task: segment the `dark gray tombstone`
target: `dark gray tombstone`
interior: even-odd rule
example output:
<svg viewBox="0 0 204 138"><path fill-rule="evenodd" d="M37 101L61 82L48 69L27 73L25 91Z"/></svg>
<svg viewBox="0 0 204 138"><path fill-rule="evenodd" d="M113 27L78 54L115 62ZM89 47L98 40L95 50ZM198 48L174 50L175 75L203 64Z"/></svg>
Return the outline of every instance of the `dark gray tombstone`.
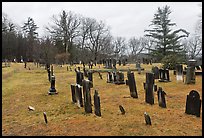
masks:
<svg viewBox="0 0 204 138"><path fill-rule="evenodd" d="M186 76L186 82L184 83L189 84L195 84L195 68L193 67L187 67Z"/></svg>
<svg viewBox="0 0 204 138"><path fill-rule="evenodd" d="M119 105L119 108L122 115L126 114L125 113L125 111L122 105Z"/></svg>
<svg viewBox="0 0 204 138"><path fill-rule="evenodd" d="M113 82L116 84L125 84L124 77L124 73L121 72L121 71L117 71L119 72L116 72L116 80Z"/></svg>
<svg viewBox="0 0 204 138"><path fill-rule="evenodd" d="M158 102L160 107L166 108L166 104L165 97L166 93L163 91L161 87L160 86L157 92L158 100Z"/></svg>
<svg viewBox="0 0 204 138"><path fill-rule="evenodd" d="M94 105L95 111L95 115L100 116L101 116L101 112L100 103L100 98L98 94L98 92L99 91L95 90L94 97Z"/></svg>
<svg viewBox="0 0 204 138"><path fill-rule="evenodd" d="M43 112L44 119L46 124L48 123L47 118L46 112Z"/></svg>
<svg viewBox="0 0 204 138"><path fill-rule="evenodd" d="M186 106L185 113L188 114L194 115L198 117L200 117L201 103L200 96L198 92L194 90L192 90L189 94L188 96L187 94L186 102Z"/></svg>
<svg viewBox="0 0 204 138"><path fill-rule="evenodd" d="M75 89L76 87L75 91L75 95L76 99L75 97L76 101L78 107L83 107L83 103L82 92L82 87L78 84L76 84L76 85Z"/></svg>
<svg viewBox="0 0 204 138"><path fill-rule="evenodd" d="M88 79L90 82L91 80L93 84L93 73L94 72L90 71L88 73Z"/></svg>
<svg viewBox="0 0 204 138"><path fill-rule="evenodd" d="M159 82L170 82L169 70L167 69L159 69L159 79L160 77Z"/></svg>
<svg viewBox="0 0 204 138"><path fill-rule="evenodd" d="M55 75L54 74L53 65L51 65L51 76Z"/></svg>
<svg viewBox="0 0 204 138"><path fill-rule="evenodd" d="M76 83L82 86L82 81L84 78L83 73L79 71L76 71Z"/></svg>
<svg viewBox="0 0 204 138"><path fill-rule="evenodd" d="M72 103L76 103L77 102L76 97L76 85L72 84L71 85L71 89L72 99Z"/></svg>
<svg viewBox="0 0 204 138"><path fill-rule="evenodd" d="M86 113L92 113L92 109L91 98L91 94L90 89L92 85L93 85L91 81L87 80L83 80L82 83L83 89L84 103L84 108Z"/></svg>
<svg viewBox="0 0 204 138"><path fill-rule="evenodd" d="M154 104L154 95L153 91L154 79L154 74L152 73L146 73L146 77L145 90L145 102L151 104L151 105Z"/></svg>
<svg viewBox="0 0 204 138"><path fill-rule="evenodd" d="M107 77L107 83L112 83L113 81L112 73L110 72L108 72Z"/></svg>
<svg viewBox="0 0 204 138"><path fill-rule="evenodd" d="M116 72L112 72L112 76L113 82L114 83L117 81L116 76Z"/></svg>
<svg viewBox="0 0 204 138"><path fill-rule="evenodd" d="M153 66L155 67L152 67L152 73L154 73L154 79L159 79L159 68L157 66Z"/></svg>
<svg viewBox="0 0 204 138"><path fill-rule="evenodd" d="M51 86L48 92L49 95L56 94L57 94L55 87L55 76L51 76Z"/></svg>
<svg viewBox="0 0 204 138"><path fill-rule="evenodd" d="M127 73L128 77L128 83L130 92L130 96L134 98L138 98L137 89L136 88L136 84L134 76L134 72L129 72Z"/></svg>
<svg viewBox="0 0 204 138"><path fill-rule="evenodd" d="M51 80L51 72L49 68L47 69L48 75L48 79L50 83Z"/></svg>
<svg viewBox="0 0 204 138"><path fill-rule="evenodd" d="M144 113L144 114L146 125L151 125L151 119L149 115L145 112Z"/></svg>

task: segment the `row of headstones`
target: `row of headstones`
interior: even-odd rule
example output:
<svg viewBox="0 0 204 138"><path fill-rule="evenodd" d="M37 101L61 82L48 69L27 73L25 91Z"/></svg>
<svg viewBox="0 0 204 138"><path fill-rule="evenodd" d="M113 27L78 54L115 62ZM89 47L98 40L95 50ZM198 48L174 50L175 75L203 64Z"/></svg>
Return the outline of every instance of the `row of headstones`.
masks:
<svg viewBox="0 0 204 138"><path fill-rule="evenodd" d="M110 69L115 68L116 69L117 60L115 59L107 58L109 59L103 59L103 61L102 62L105 68ZM123 66L125 66L127 61L124 59L122 60L118 60L118 64L120 67L122 62Z"/></svg>
<svg viewBox="0 0 204 138"><path fill-rule="evenodd" d="M195 76L196 78L195 71L195 66L189 66L187 67L186 68L186 77L185 84L195 84ZM176 65L176 70L174 71L174 75L176 75L177 80L182 80L182 78L184 82L184 74L183 65L179 64Z"/></svg>
<svg viewBox="0 0 204 138"><path fill-rule="evenodd" d="M121 84L125 84L124 77L124 73L123 73L120 71L114 72L116 71L111 72L109 71L107 75L107 83Z"/></svg>
<svg viewBox="0 0 204 138"><path fill-rule="evenodd" d="M151 104L151 105L154 104L154 95L153 88L155 92L157 91L158 102L159 106L165 108L166 108L166 102L165 97L166 93L162 90L162 87L160 87L159 86L158 91L157 90L157 85L155 85L155 80L154 82L155 76L155 74L153 73L146 73L146 82L144 83L145 95L145 102ZM185 113L195 115L198 117L200 117L201 102L200 97L198 92L194 90L192 90L188 96L187 94L186 105L186 109ZM134 76L134 73L129 71L128 70L127 76L128 74L128 83L130 91L130 93L131 97L135 98L139 98L138 97L137 91L136 84Z"/></svg>
<svg viewBox="0 0 204 138"><path fill-rule="evenodd" d="M88 80L83 80L82 82L82 86L79 85L80 84L73 85L75 84L71 84L72 101L74 103L76 103L78 107L83 107L84 105L85 112L88 113L92 113L92 109L91 94L91 89L93 86L92 82ZM98 96L98 92L96 89L93 97L94 99L94 105L95 115L100 116L101 116L100 99L99 94ZM82 92L82 88L83 86L83 95Z"/></svg>
<svg viewBox="0 0 204 138"><path fill-rule="evenodd" d="M86 80L82 79L83 73L79 71L77 71L77 83L74 88L74 85L71 85L72 96L72 100L73 102L77 102L79 107L83 106L82 100L82 96L80 88L80 83L83 87L84 102L85 108L85 112L88 113L92 113L91 104L91 99L90 90L93 86L93 82L90 80ZM157 93L159 106L166 108L166 104L165 97L166 93L163 91L161 87L159 87L158 92L157 90L157 85L154 84L155 74L153 73L146 73L146 82L144 83L145 95L145 102L150 104L154 104L154 97L153 88ZM193 92L192 90L188 96L187 94L186 105L186 109L185 113L195 115L200 118L200 114L201 102L199 94L197 91L193 90ZM135 79L134 77L134 73L129 70L127 74L128 78L128 83L130 91L130 96L134 98L138 98ZM101 115L100 108L100 99L97 91L95 91L94 98L94 100L95 114L99 116ZM55 87L55 79L54 75L52 75L51 80L51 86L48 92L50 94L55 94L57 93ZM53 66L51 66L52 74L53 72ZM92 77L92 72L91 75Z"/></svg>
<svg viewBox="0 0 204 138"><path fill-rule="evenodd" d="M154 79L159 79L159 82L170 82L170 78L169 71L170 70L161 68L159 69L157 66L153 66L155 67L152 67L152 73L154 73Z"/></svg>

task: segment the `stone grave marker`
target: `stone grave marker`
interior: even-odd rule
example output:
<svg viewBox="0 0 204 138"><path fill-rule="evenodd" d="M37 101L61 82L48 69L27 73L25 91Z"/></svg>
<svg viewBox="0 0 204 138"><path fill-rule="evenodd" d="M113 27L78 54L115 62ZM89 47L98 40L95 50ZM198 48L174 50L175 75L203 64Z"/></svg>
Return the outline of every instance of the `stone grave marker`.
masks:
<svg viewBox="0 0 204 138"><path fill-rule="evenodd" d="M181 64L177 64L176 67L176 77L177 81L180 81L181 80L182 82L183 78L183 66Z"/></svg>
<svg viewBox="0 0 204 138"><path fill-rule="evenodd" d="M88 80L83 80L82 83L83 89L84 103L84 108L86 113L92 113L92 109L91 98L91 94L90 90L91 86L93 86L92 82Z"/></svg>
<svg viewBox="0 0 204 138"><path fill-rule="evenodd" d="M98 92L99 91L95 90L94 97L94 103L95 115L100 116L101 116L101 112L100 103L100 98L98 94Z"/></svg>
<svg viewBox="0 0 204 138"><path fill-rule="evenodd" d="M76 87L75 91L75 95L76 99L75 97L77 105L79 107L83 107L83 103L82 92L82 86L81 86L78 84L76 84L75 89Z"/></svg>
<svg viewBox="0 0 204 138"><path fill-rule="evenodd" d="M56 94L57 94L57 92L55 88L55 76L51 76L51 86L48 92L49 95Z"/></svg>
<svg viewBox="0 0 204 138"><path fill-rule="evenodd" d="M151 119L148 113L146 112L144 112L144 114L146 125L151 125Z"/></svg>
<svg viewBox="0 0 204 138"><path fill-rule="evenodd" d="M159 79L160 77L159 82L170 82L169 70L167 69L159 69Z"/></svg>
<svg viewBox="0 0 204 138"><path fill-rule="evenodd" d="M154 79L154 74L152 73L148 73L147 71L146 76L145 91L145 102L151 104L151 105L154 104L154 95L153 91Z"/></svg>
<svg viewBox="0 0 204 138"><path fill-rule="evenodd" d="M137 90L136 86L136 82L134 76L134 72L129 72L129 70L127 74L128 76L128 83L130 92L130 96L134 98L138 98Z"/></svg>
<svg viewBox="0 0 204 138"><path fill-rule="evenodd" d="M107 83L112 83L113 81L112 73L109 71L108 70L107 79Z"/></svg>
<svg viewBox="0 0 204 138"><path fill-rule="evenodd" d="M91 80L93 84L93 72L92 71L88 71L88 79L90 82Z"/></svg>
<svg viewBox="0 0 204 138"><path fill-rule="evenodd" d="M114 82L116 84L125 84L124 79L124 73L120 72L122 71L117 71L116 74L116 78Z"/></svg>
<svg viewBox="0 0 204 138"><path fill-rule="evenodd" d="M76 97L76 85L72 84L71 85L71 91L72 99L72 103L76 103L77 102Z"/></svg>
<svg viewBox="0 0 204 138"><path fill-rule="evenodd" d="M160 107L166 108L166 104L165 97L166 93L163 91L161 87L160 86L157 92L158 100L158 102Z"/></svg>
<svg viewBox="0 0 204 138"><path fill-rule="evenodd" d="M187 67L186 75L186 79L185 83L188 84L195 84L195 68L193 67Z"/></svg>
<svg viewBox="0 0 204 138"><path fill-rule="evenodd" d="M119 108L122 115L126 114L125 113L125 111L122 105L119 105Z"/></svg>
<svg viewBox="0 0 204 138"><path fill-rule="evenodd" d="M186 106L185 113L188 114L194 115L198 117L200 117L201 103L201 101L200 96L198 92L194 90L190 91L189 95L187 95L186 102Z"/></svg>
<svg viewBox="0 0 204 138"><path fill-rule="evenodd" d="M152 67L152 73L154 73L154 79L159 79L159 68L157 66L153 66L155 67Z"/></svg>

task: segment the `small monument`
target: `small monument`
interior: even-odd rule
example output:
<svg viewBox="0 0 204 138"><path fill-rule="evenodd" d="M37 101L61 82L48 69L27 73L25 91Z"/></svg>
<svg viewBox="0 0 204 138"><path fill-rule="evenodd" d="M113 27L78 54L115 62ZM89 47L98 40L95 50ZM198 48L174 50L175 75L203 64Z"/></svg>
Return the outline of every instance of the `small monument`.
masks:
<svg viewBox="0 0 204 138"><path fill-rule="evenodd" d="M48 92L49 95L56 94L57 94L57 92L55 88L55 76L51 76L51 86Z"/></svg>

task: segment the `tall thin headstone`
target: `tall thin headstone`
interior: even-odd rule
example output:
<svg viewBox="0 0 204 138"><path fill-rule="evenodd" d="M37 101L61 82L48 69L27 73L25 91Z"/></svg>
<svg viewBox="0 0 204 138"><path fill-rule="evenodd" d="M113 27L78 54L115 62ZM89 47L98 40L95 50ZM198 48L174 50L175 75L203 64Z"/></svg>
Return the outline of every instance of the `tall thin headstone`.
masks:
<svg viewBox="0 0 204 138"><path fill-rule="evenodd" d="M78 107L83 107L83 103L82 92L82 86L81 86L78 84L76 84L76 85L75 89L76 87L75 92L76 102Z"/></svg>
<svg viewBox="0 0 204 138"><path fill-rule="evenodd" d="M151 104L151 105L154 104L154 95L153 91L154 79L154 74L152 73L146 73L146 81L145 86L146 84L145 89L145 102Z"/></svg>
<svg viewBox="0 0 204 138"><path fill-rule="evenodd" d="M92 85L93 85L91 81L87 80L83 80L82 83L83 89L84 103L84 108L86 113L92 113L92 109L91 98L91 94L90 89Z"/></svg>
<svg viewBox="0 0 204 138"><path fill-rule="evenodd" d="M51 85L51 86L48 92L48 94L51 94L49 95L53 94L57 94L57 92L55 88L55 76L51 76L51 83L50 81Z"/></svg>
<svg viewBox="0 0 204 138"><path fill-rule="evenodd" d="M160 86L157 92L158 100L158 102L160 107L166 108L166 102L165 97L166 93L163 91L161 87Z"/></svg>
<svg viewBox="0 0 204 138"><path fill-rule="evenodd" d="M177 64L176 67L176 77L177 81L180 81L181 80L182 82L183 78L183 66L181 64Z"/></svg>
<svg viewBox="0 0 204 138"><path fill-rule="evenodd" d="M130 70L127 74L128 78L128 83L130 92L130 96L134 98L138 98L137 90L136 86L136 82L134 76L134 72L130 72Z"/></svg>
<svg viewBox="0 0 204 138"><path fill-rule="evenodd" d="M72 99L72 103L76 103L77 102L76 97L76 85L72 84L71 85L71 91Z"/></svg>
<svg viewBox="0 0 204 138"><path fill-rule="evenodd" d="M100 98L98 94L98 92L99 91L95 90L94 97L94 103L95 115L100 116L101 116L101 111L100 102Z"/></svg>

